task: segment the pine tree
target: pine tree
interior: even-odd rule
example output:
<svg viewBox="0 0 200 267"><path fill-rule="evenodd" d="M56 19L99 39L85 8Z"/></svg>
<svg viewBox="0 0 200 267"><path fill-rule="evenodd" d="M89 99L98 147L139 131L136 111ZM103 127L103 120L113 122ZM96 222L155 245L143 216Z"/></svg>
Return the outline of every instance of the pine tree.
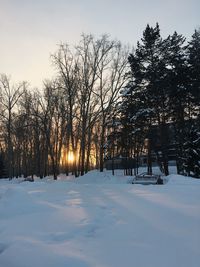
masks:
<svg viewBox="0 0 200 267"><path fill-rule="evenodd" d="M151 27L148 25L143 33L143 37L139 43L138 41L137 47L134 53L129 56L129 61L131 69L132 78L134 81L134 89L135 99L139 99L138 110L134 112L138 115L148 113L149 131L152 123L157 123L160 134L161 150L165 174L168 175L167 144L167 139L165 131L164 131L167 120L168 113L167 112L168 102L166 76L166 71L165 52L166 46L160 35L160 29L157 23L155 28Z"/></svg>
<svg viewBox="0 0 200 267"><path fill-rule="evenodd" d="M193 33L191 40L188 44L187 51L187 59L188 73L189 79L188 86L187 109L189 113L187 117L189 121L188 125L192 125L192 130L188 131L189 133L186 137L186 141L183 146L184 150L184 155L183 159L184 161L183 165L184 171L183 169L184 174L193 176L200 179L200 28ZM187 127L186 128L187 131Z"/></svg>
<svg viewBox="0 0 200 267"><path fill-rule="evenodd" d="M184 151L183 164L183 174L194 177L199 178L200 178L200 132L195 128L197 127L192 127L187 137L187 141L184 143L183 147Z"/></svg>
<svg viewBox="0 0 200 267"><path fill-rule="evenodd" d="M195 30L195 31L190 42L189 43L187 53L188 51L188 65L189 69L190 85L191 100L193 108L193 114L191 115L195 116L200 113L200 28L199 30Z"/></svg>
<svg viewBox="0 0 200 267"><path fill-rule="evenodd" d="M177 169L178 173L181 171L183 163L182 161L183 149L183 143L186 141L185 138L187 130L186 131L187 126L185 122L185 119L187 115L187 110L189 99L190 94L189 90L189 77L187 62L186 52L185 37L174 32L174 34L169 36L165 41L166 50L165 60L166 58L167 76L167 86L169 102L168 103L168 114L170 119L173 123L175 135L175 139L177 146L176 155L177 153Z"/></svg>

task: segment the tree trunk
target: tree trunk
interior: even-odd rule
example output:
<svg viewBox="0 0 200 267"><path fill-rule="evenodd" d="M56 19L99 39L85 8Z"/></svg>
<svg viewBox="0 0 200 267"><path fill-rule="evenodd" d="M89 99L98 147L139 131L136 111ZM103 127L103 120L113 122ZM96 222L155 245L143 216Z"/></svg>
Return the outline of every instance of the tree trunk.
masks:
<svg viewBox="0 0 200 267"><path fill-rule="evenodd" d="M100 163L100 172L103 172L104 166L104 153L105 137L105 127L103 124L102 127L100 141L100 153L99 157Z"/></svg>
<svg viewBox="0 0 200 267"><path fill-rule="evenodd" d="M151 139L148 139L148 148L147 163L147 173L150 175L152 175L152 165L151 150Z"/></svg>
<svg viewBox="0 0 200 267"><path fill-rule="evenodd" d="M91 144L91 140L92 130L89 126L88 135L87 151L86 163L85 172L87 173L89 169L89 165L90 161L89 163L90 157Z"/></svg>

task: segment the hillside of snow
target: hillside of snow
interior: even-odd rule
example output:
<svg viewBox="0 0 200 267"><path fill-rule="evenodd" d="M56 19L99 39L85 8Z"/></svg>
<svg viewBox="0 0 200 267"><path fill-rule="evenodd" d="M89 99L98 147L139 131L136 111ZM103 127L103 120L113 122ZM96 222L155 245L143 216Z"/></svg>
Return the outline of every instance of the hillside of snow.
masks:
<svg viewBox="0 0 200 267"><path fill-rule="evenodd" d="M108 172L101 173L93 171L80 178L66 177L61 175L57 181L47 178L42 180L36 179L34 183L24 182L20 179L6 180L0 180L0 267L115 267L170 267L200 267L200 254L199 250L200 240L200 180L172 174L168 177L166 185L133 185L129 183L130 177L123 176L123 172L118 171L114 177Z"/></svg>

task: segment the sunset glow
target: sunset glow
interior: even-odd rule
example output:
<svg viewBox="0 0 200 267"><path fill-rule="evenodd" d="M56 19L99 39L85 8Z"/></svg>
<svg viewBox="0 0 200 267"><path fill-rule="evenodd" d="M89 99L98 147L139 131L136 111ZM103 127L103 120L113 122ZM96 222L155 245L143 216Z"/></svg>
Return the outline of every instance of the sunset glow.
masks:
<svg viewBox="0 0 200 267"><path fill-rule="evenodd" d="M68 163L73 163L75 159L74 155L72 151L69 151L67 157Z"/></svg>

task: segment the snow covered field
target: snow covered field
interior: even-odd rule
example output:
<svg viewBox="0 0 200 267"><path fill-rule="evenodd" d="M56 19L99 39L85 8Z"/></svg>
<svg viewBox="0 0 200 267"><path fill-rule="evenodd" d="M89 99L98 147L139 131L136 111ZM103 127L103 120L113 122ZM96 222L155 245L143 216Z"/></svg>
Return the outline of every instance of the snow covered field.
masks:
<svg viewBox="0 0 200 267"><path fill-rule="evenodd" d="M57 182L50 179L37 180L33 183L16 180L0 180L0 267L135 267L200 267L200 180L174 175L169 175L169 182L164 185L134 185L126 183L129 178L119 175L114 177L108 172L101 174L94 171L78 179L61 177Z"/></svg>

